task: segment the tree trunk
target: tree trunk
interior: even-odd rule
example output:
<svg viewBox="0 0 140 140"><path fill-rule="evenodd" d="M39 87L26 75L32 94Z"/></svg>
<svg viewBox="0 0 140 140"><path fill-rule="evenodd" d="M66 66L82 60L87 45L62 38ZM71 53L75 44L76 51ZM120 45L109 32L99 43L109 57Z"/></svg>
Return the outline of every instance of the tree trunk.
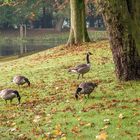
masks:
<svg viewBox="0 0 140 140"><path fill-rule="evenodd" d="M43 28L47 27L46 26L46 8L47 7L43 6L42 13L41 26Z"/></svg>
<svg viewBox="0 0 140 140"><path fill-rule="evenodd" d="M85 5L84 0L70 0L71 16L71 26L69 38L67 44L68 45L79 44L83 42L88 42L90 41L87 31L86 27L85 12Z"/></svg>
<svg viewBox="0 0 140 140"><path fill-rule="evenodd" d="M25 36L26 38L27 33L26 24L20 24L20 37L22 40Z"/></svg>
<svg viewBox="0 0 140 140"><path fill-rule="evenodd" d="M27 27L25 23L24 25L24 37L28 36L27 35Z"/></svg>
<svg viewBox="0 0 140 140"><path fill-rule="evenodd" d="M24 37L24 33L23 26L24 25L20 24L20 38L22 39Z"/></svg>
<svg viewBox="0 0 140 140"><path fill-rule="evenodd" d="M101 8L108 32L109 32L111 48L115 65L115 69L118 79L123 80L132 80L139 79L140 77L140 59L139 46L140 46L139 42L140 42L137 38L137 37L140 33L138 32L139 28L136 32L137 24L137 20L140 20L140 17L139 19L135 19L135 22L133 18L134 17L138 15L140 16L140 12L138 11L139 13L134 13L130 10L137 7L132 1L134 0L118 0L120 1L114 0L109 0L111 1L105 0L98 0L100 8Z"/></svg>
<svg viewBox="0 0 140 140"><path fill-rule="evenodd" d="M64 17L61 17L56 24L55 30L59 32L63 31L62 30L62 26L64 21Z"/></svg>

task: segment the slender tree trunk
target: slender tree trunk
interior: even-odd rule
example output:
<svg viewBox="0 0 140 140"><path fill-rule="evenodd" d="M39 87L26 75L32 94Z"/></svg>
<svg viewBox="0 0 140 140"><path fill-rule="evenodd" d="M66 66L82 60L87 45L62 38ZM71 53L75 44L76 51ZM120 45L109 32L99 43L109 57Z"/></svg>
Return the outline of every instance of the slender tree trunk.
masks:
<svg viewBox="0 0 140 140"><path fill-rule="evenodd" d="M26 38L27 33L26 24L20 24L20 37L22 40L25 36Z"/></svg>
<svg viewBox="0 0 140 140"><path fill-rule="evenodd" d="M68 45L79 44L83 42L88 42L90 41L87 31L86 27L85 12L85 5L84 0L70 0L71 14L71 26L69 38L67 44Z"/></svg>
<svg viewBox="0 0 140 140"><path fill-rule="evenodd" d="M46 18L45 20L46 14L46 8L47 7L43 6L42 11L42 28L45 28L46 26Z"/></svg>
<svg viewBox="0 0 140 140"><path fill-rule="evenodd" d="M24 34L23 26L24 25L20 24L20 38L23 38Z"/></svg>
<svg viewBox="0 0 140 140"><path fill-rule="evenodd" d="M25 23L24 25L24 37L28 36L27 35L27 27Z"/></svg>
<svg viewBox="0 0 140 140"><path fill-rule="evenodd" d="M106 0L102 1L100 0L99 5L100 5L102 10L105 23L110 36L110 40L111 48L115 65L115 69L118 79L123 80L130 80L139 79L140 77L140 59L138 42L137 42L135 34L136 34L134 31L136 27L134 25L131 12L128 11L133 8L134 8L132 4L129 3L129 6L127 2L130 1L132 2L132 0L122 0L118 1L114 0L109 0L111 1ZM136 13L139 14L140 16L140 13ZM137 15L132 15L135 16Z"/></svg>

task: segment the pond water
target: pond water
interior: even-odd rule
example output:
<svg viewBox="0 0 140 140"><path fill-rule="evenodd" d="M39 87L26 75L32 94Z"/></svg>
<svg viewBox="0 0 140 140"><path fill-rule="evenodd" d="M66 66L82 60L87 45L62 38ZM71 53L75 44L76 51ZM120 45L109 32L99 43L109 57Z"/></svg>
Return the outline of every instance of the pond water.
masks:
<svg viewBox="0 0 140 140"><path fill-rule="evenodd" d="M23 43L19 45L19 44L8 43L2 44L0 46L0 60L3 60L1 59L6 58L14 56L21 57L29 55L35 53L45 50L49 49L50 48L54 47L61 44L64 44L64 42L51 42L50 44L50 41L47 45L47 43L33 43L29 42L31 43Z"/></svg>

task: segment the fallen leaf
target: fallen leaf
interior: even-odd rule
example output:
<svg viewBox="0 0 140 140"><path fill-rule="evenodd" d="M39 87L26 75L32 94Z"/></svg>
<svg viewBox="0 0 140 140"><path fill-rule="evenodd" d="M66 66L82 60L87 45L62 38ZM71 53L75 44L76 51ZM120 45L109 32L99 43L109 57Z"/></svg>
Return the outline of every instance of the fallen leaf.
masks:
<svg viewBox="0 0 140 140"><path fill-rule="evenodd" d="M122 113L120 115L119 113L119 118L122 119L124 119L125 118Z"/></svg>
<svg viewBox="0 0 140 140"><path fill-rule="evenodd" d="M84 125L86 126L89 127L87 126L92 126L92 124L91 123L88 123Z"/></svg>
<svg viewBox="0 0 140 140"><path fill-rule="evenodd" d="M62 135L62 131L57 129L53 131L53 135L57 136L61 136Z"/></svg>
<svg viewBox="0 0 140 140"><path fill-rule="evenodd" d="M102 131L108 128L108 125L106 125L102 128L101 129Z"/></svg>
<svg viewBox="0 0 140 140"><path fill-rule="evenodd" d="M40 121L41 116L37 115L37 117L36 115L33 121L34 122L36 123Z"/></svg>
<svg viewBox="0 0 140 140"><path fill-rule="evenodd" d="M101 132L100 134L96 136L96 139L101 140L106 140L108 136L106 132Z"/></svg>
<svg viewBox="0 0 140 140"><path fill-rule="evenodd" d="M110 119L104 119L105 124L110 124Z"/></svg>
<svg viewBox="0 0 140 140"><path fill-rule="evenodd" d="M10 128L9 131L13 132L17 130L16 126L15 128Z"/></svg>
<svg viewBox="0 0 140 140"><path fill-rule="evenodd" d="M71 131L73 132L71 133L77 134L81 131L80 130L76 125L75 127L73 127Z"/></svg>

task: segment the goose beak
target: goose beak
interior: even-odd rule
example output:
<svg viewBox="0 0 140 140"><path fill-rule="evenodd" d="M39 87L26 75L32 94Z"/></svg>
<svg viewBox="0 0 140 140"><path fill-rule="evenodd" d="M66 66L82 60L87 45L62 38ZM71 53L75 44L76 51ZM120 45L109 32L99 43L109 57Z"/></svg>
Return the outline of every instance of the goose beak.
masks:
<svg viewBox="0 0 140 140"><path fill-rule="evenodd" d="M94 55L90 52L87 52L88 55Z"/></svg>
<svg viewBox="0 0 140 140"><path fill-rule="evenodd" d="M31 84L30 82L27 82L28 86L29 88Z"/></svg>
<svg viewBox="0 0 140 140"><path fill-rule="evenodd" d="M77 101L78 99L78 94L75 94L75 97Z"/></svg>

